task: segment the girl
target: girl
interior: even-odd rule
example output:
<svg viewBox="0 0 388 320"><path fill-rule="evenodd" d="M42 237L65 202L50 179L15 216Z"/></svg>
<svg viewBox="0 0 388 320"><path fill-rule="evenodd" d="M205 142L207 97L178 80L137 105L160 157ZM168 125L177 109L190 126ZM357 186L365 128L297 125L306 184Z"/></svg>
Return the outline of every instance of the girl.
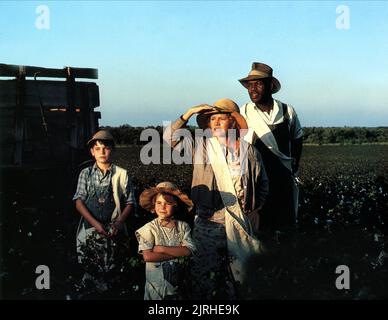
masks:
<svg viewBox="0 0 388 320"><path fill-rule="evenodd" d="M156 214L157 218L148 223L136 231L136 236L139 243L139 253L141 253L146 264L146 278L144 300L183 299L184 265L178 258L190 256L194 253L195 248L190 235L191 230L187 223L173 218L183 211L190 211L193 206L192 202L187 195L178 190L175 185L169 182L161 182L156 187L145 190L140 196L140 205L146 210Z"/></svg>

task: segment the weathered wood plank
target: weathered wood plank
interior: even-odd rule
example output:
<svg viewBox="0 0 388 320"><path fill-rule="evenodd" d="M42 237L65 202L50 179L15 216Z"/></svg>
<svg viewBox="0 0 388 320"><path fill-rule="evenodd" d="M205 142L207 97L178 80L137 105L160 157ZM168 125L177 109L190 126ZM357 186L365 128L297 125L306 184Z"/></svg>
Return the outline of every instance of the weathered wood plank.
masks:
<svg viewBox="0 0 388 320"><path fill-rule="evenodd" d="M16 80L3 80L1 81L0 82L0 107L4 107L8 105L16 105L16 99L17 89Z"/></svg>
<svg viewBox="0 0 388 320"><path fill-rule="evenodd" d="M67 108L68 104L66 82L62 81L40 81L26 80L25 85L25 106L39 106L39 102L38 89L41 96L42 102L44 106L61 106ZM98 87L95 83L85 82L75 82L74 101L76 107L82 107L82 92L86 90L90 91L90 104L95 107L99 106L100 103ZM11 105L16 105L16 80L4 80L0 82L0 108L7 107Z"/></svg>
<svg viewBox="0 0 388 320"><path fill-rule="evenodd" d="M88 68L66 67L62 69L48 68L39 67L35 66L24 66L18 65L0 64L0 76L9 77L17 77L18 75L23 74L27 77L34 77L35 73L40 77L66 78L68 73L68 68L70 68L70 72L75 78L79 78L98 79L98 69Z"/></svg>
<svg viewBox="0 0 388 320"><path fill-rule="evenodd" d="M52 70L39 68L39 80L24 80L26 76L38 70L33 67L23 69L18 66L0 65L0 76L13 76L17 78L10 80L6 79L0 80L0 153L5 156L0 157L0 165L14 165L22 167L30 164L37 165L44 163L57 163L61 162L68 165L76 166L86 158L85 141L98 129L98 120L102 116L93 110L100 105L99 88L95 83L84 81L80 82L74 81L81 73L75 74L84 70L71 70L71 75L63 74L64 70L60 70L62 78L72 79L70 89L68 81L42 79L43 75L53 76L57 70ZM44 126L41 112L40 99L42 102L44 115L47 125L47 133Z"/></svg>
<svg viewBox="0 0 388 320"><path fill-rule="evenodd" d="M17 87L16 104L15 113L14 118L15 116L14 129L15 138L14 161L14 165L21 165L23 160L22 158L23 148L24 124L24 113L25 91L25 79L22 75L21 77L17 79L16 83Z"/></svg>

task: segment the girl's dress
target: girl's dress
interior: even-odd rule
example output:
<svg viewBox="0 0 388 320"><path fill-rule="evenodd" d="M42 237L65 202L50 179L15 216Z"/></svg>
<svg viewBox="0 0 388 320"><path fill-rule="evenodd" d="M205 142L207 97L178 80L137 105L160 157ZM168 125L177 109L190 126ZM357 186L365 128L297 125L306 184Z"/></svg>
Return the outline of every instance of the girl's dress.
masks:
<svg viewBox="0 0 388 320"><path fill-rule="evenodd" d="M183 289L185 277L185 263L178 258L160 262L146 262L146 278L144 300L182 299L184 294ZM140 254L144 250L152 249L155 245L166 246L186 246L194 255L195 251L195 247L190 234L191 231L189 226L186 222L175 220L175 226L171 228L161 226L158 217L139 229L135 232L139 245L138 249Z"/></svg>

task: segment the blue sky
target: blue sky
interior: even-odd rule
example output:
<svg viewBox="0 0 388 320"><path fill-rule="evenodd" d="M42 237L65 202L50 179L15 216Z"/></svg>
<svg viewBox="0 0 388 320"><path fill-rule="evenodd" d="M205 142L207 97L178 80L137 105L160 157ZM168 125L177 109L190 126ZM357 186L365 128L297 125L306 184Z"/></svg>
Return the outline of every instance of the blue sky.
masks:
<svg viewBox="0 0 388 320"><path fill-rule="evenodd" d="M388 126L388 2L329 1L325 2L293 1L270 2L238 1L173 1L143 2L129 1L107 2L34 1L18 2L0 1L0 63L31 65L59 68L66 66L98 68L101 106L97 109L102 113L101 125L162 125L162 121L173 120L190 107L202 103L212 103L222 97L232 98L240 105L250 100L248 94L237 80L247 75L253 61L265 62L274 68L274 75L281 81L282 89L274 97L294 106L303 126ZM34 23L39 16L35 11L42 4L49 8L50 30L38 30ZM336 29L336 21L340 15L335 10L340 4L349 7L350 29Z"/></svg>

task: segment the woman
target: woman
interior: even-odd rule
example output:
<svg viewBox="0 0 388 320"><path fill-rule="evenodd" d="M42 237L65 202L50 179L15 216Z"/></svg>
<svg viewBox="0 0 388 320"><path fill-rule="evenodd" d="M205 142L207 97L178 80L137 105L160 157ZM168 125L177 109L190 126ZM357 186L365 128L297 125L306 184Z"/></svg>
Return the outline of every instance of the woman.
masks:
<svg viewBox="0 0 388 320"><path fill-rule="evenodd" d="M236 103L229 99L220 99L212 106L204 104L190 108L178 119L167 128L164 133L164 140L177 152L192 153L193 171L191 198L195 205L195 218L194 222L193 239L197 249L197 254L193 256L191 270L193 285L193 298L200 299L236 299L236 284L244 282L244 264L249 254L260 251L258 240L252 237L251 219L256 230L258 222L258 213L265 201L268 191L268 181L258 151L241 138L241 133L246 132L247 126L245 120L239 113L239 109ZM197 123L203 131L197 132L194 139L181 130L195 113L197 116Z"/></svg>

